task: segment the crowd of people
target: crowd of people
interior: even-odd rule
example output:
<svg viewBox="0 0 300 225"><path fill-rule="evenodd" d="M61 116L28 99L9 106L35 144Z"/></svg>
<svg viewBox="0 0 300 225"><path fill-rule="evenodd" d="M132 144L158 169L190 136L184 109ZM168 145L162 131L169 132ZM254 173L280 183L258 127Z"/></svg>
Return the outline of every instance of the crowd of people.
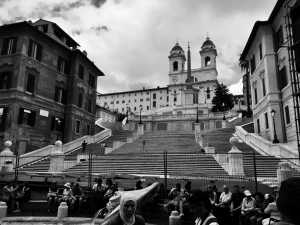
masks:
<svg viewBox="0 0 300 225"><path fill-rule="evenodd" d="M207 186L207 190L191 190L191 183L185 186L185 190L181 189L181 185L178 183L170 192L168 196L172 200L164 206L168 213L173 210L177 210L180 214L180 216L184 218L184 211L182 206L179 205L186 203L190 210L197 218L195 222L196 225L265 225L273 224L280 225L300 225L300 204L300 178L291 178L282 182L277 197L267 194L263 194L259 192L252 194L248 189L241 193L238 185L234 185L232 193L227 185L223 185L223 191L219 198L211 185Z"/></svg>

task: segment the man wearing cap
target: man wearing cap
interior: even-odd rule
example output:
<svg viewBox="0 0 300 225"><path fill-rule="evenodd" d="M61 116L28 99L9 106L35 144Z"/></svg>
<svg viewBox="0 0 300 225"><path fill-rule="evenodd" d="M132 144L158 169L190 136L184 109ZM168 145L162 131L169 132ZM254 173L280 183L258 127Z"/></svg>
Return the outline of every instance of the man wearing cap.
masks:
<svg viewBox="0 0 300 225"><path fill-rule="evenodd" d="M251 193L249 190L245 190L244 193L245 197L246 196L243 200L242 204L241 209L240 221L242 225L250 225L250 219L254 214L254 210L256 203L255 199L253 198Z"/></svg>
<svg viewBox="0 0 300 225"><path fill-rule="evenodd" d="M193 213L197 218L195 222L195 225L219 225L219 223L217 219L211 212L211 203L208 195L202 191L198 189L192 191L187 199L187 203L190 208L191 213Z"/></svg>
<svg viewBox="0 0 300 225"><path fill-rule="evenodd" d="M278 211L280 212L280 222L274 223L277 225L300 225L300 178L296 177L295 177L287 179L281 182L281 184L276 202Z"/></svg>

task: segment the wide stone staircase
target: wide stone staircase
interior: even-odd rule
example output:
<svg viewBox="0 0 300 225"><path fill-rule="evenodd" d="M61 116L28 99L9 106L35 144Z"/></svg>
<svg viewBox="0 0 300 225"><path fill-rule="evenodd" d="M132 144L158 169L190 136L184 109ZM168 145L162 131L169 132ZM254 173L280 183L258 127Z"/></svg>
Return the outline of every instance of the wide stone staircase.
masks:
<svg viewBox="0 0 300 225"><path fill-rule="evenodd" d="M104 140L106 146L111 147L113 146L113 142L116 141L122 141L126 142L127 137L132 137L132 132L123 130L121 122L113 122L109 123L103 123L103 126L107 128L112 130L112 136L111 136ZM51 157L47 156L43 158L40 158L39 160L20 168L19 171L36 172L46 172L49 170L50 162L50 158ZM98 143L88 144L86 148L86 153L91 153L94 155L100 155L100 146L102 142ZM67 161L76 161L78 153L82 153L82 148L80 147L81 148L74 149L66 154L64 160Z"/></svg>
<svg viewBox="0 0 300 225"><path fill-rule="evenodd" d="M202 147L197 143L195 141L195 136L193 131L176 131L178 132L165 131L151 132L147 131L138 139L132 143L127 143L119 148L112 152L112 154L137 154L141 152L154 153L161 153L165 151L173 153L199 153ZM145 147L143 150L143 143L145 140Z"/></svg>

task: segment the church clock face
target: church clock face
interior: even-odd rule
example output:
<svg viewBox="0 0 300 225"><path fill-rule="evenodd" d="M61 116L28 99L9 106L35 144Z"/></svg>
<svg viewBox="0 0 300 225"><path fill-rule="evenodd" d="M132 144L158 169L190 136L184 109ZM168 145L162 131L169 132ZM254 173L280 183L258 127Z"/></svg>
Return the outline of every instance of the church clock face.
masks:
<svg viewBox="0 0 300 225"><path fill-rule="evenodd" d="M173 83L176 83L178 81L178 77L176 76L175 75L172 79Z"/></svg>

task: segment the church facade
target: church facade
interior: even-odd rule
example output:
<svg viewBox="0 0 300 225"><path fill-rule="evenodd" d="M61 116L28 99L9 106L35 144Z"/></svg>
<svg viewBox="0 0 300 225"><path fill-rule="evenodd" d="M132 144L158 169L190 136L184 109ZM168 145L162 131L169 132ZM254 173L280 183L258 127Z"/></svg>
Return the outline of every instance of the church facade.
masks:
<svg viewBox="0 0 300 225"><path fill-rule="evenodd" d="M136 114L140 113L140 108L143 114L169 114L174 113L174 109L178 109L185 106L204 103L207 107L211 105L211 101L214 96L214 90L218 83L217 77L218 75L216 64L217 50L215 46L208 36L202 45L199 52L200 55L201 67L197 69L190 69L191 76L188 78L188 68L186 70L186 58L185 53L181 46L177 42L171 50L169 57L169 84L165 87L159 87L152 89L145 89L133 91L102 94L98 94L97 99L97 105L116 111L125 113L128 110ZM189 93L192 97L191 101L187 103L187 91L189 88ZM189 114L193 114L193 111L185 112ZM190 65L188 62L187 67Z"/></svg>

